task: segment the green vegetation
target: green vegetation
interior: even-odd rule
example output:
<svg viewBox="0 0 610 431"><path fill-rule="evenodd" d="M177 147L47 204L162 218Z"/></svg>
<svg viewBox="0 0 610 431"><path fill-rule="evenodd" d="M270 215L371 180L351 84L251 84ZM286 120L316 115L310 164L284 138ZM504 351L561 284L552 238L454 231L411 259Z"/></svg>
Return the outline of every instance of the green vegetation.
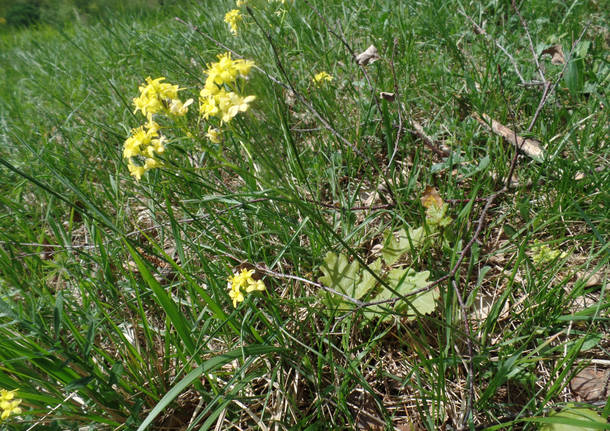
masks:
<svg viewBox="0 0 610 431"><path fill-rule="evenodd" d="M522 21L509 1L474 2L476 7L457 1L58 2L69 11L47 20L43 1L19 25L7 21L0 33L0 429L557 429L556 424L604 429L610 403L569 384L578 373L592 363L607 369L610 348L610 296L607 290L610 172L608 151L608 87L610 82L607 11L597 2L531 0L518 5ZM206 82L221 54L231 51L255 64L242 78ZM162 99L143 97L147 76L178 87L165 87ZM154 120L159 127L153 150L142 144L156 130L141 108L155 106ZM516 134L530 139L515 158ZM223 91L218 113L213 106L216 91ZM374 45L368 60L354 57ZM573 413L554 414L568 405Z"/></svg>
<svg viewBox="0 0 610 431"><path fill-rule="evenodd" d="M0 17L5 27L14 28L20 28L38 25L49 25L60 27L70 24L74 21L82 22L87 21L94 21L105 17L109 17L124 13L139 14L152 12L160 7L179 6L180 2L176 0L130 0L126 2L121 0L0 0Z"/></svg>

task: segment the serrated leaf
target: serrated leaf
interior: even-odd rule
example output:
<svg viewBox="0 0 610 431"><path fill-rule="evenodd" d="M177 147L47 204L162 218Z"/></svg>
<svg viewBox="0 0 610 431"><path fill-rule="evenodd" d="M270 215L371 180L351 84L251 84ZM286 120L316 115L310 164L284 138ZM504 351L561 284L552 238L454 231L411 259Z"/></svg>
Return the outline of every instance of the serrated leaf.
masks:
<svg viewBox="0 0 610 431"><path fill-rule="evenodd" d="M325 257L323 265L320 268L324 275L318 279L319 282L333 289L350 296L355 291L355 287L359 281L360 277L360 264L356 261L350 263L345 255L341 254L338 255L332 252L328 252ZM341 302L340 298L336 298L327 294L328 299L335 303Z"/></svg>
<svg viewBox="0 0 610 431"><path fill-rule="evenodd" d="M326 286L355 299L362 299L374 288L377 282L376 278L369 272L364 270L357 261L349 263L347 256L340 254L338 255L332 252L328 252L324 259L324 263L320 268L324 275L317 280ZM354 304L328 292L324 292L327 300L331 305L337 305L348 306L354 308ZM382 266L381 259L378 259L368 266L374 272L378 274L381 272Z"/></svg>
<svg viewBox="0 0 610 431"><path fill-rule="evenodd" d="M383 247L381 251L384 262L389 266L393 264L401 258L405 254L411 250L411 244L414 247L418 247L422 244L425 237L425 232L422 226L416 229L409 228L408 235L404 228L403 228L398 231L398 238L391 231L387 230L384 233L384 240Z"/></svg>
<svg viewBox="0 0 610 431"><path fill-rule="evenodd" d="M448 225L452 222L452 219L446 215L448 206L445 202L440 206L433 205L428 207L426 211L426 220L429 225L433 227L444 227Z"/></svg>
<svg viewBox="0 0 610 431"><path fill-rule="evenodd" d="M341 254L338 255L332 252L328 252L324 259L324 263L321 268L322 271L325 275L319 278L319 281L330 287L343 293L348 294L353 291L353 287L357 282L360 277L359 272L361 267L357 261L350 263L345 255Z"/></svg>
<svg viewBox="0 0 610 431"><path fill-rule="evenodd" d="M385 309L393 307L389 304L381 304L379 305L374 305L366 308L363 314L364 314L365 320L372 320L381 317L381 320L384 321L390 320L392 315L388 314L384 316ZM394 295L391 290L384 287L375 297L370 300L375 301L382 301L391 299Z"/></svg>
<svg viewBox="0 0 610 431"><path fill-rule="evenodd" d="M399 294L403 296L424 287L428 284L429 271L416 272L411 269L404 269L398 268L390 271L388 275L388 282L393 289ZM409 320L413 320L418 314L428 314L435 310L437 305L436 300L439 296L438 290L435 288L414 296L409 297L410 304L404 301L398 301L394 309L401 312L401 315ZM380 316L388 305L382 304L370 307L365 313L366 319L372 319ZM371 301L379 301L388 300L396 297L397 295L389 289L385 288L377 294ZM382 322L391 319L391 315L382 316Z"/></svg>
<svg viewBox="0 0 610 431"><path fill-rule="evenodd" d="M388 278L390 285L401 295L406 295L414 291L425 287L428 283L430 272L426 271L416 272L411 269L395 269L390 271ZM437 305L436 301L439 296L438 290L435 288L423 293L409 297L410 304L404 301L399 301L396 308L403 312L403 316L410 320L414 319L419 314L428 314L434 311Z"/></svg>
<svg viewBox="0 0 610 431"><path fill-rule="evenodd" d="M371 291L375 287L377 283L377 279L369 272L363 269L362 272L362 276L360 281L357 285L353 297L357 299L363 299L367 293ZM367 266L374 272L379 275L381 273L382 265L381 259L377 259L372 263Z"/></svg>

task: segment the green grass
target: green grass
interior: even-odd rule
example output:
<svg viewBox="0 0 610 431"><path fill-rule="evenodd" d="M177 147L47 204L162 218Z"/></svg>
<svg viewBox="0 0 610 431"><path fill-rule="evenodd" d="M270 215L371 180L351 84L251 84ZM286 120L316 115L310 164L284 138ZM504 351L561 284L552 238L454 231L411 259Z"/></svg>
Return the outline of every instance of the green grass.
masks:
<svg viewBox="0 0 610 431"><path fill-rule="evenodd" d="M428 226L420 198L426 186L434 186L448 203L452 223L442 231L428 231L427 239L399 261L417 271L430 271L430 282L447 275L475 231L484 203L477 201L501 190L515 152L512 146L480 125L470 113L484 113L524 135L541 98L541 87L523 86L508 58L458 11L466 12L513 55L525 80L539 80L523 27L507 0L474 7L457 1L379 2L311 1L317 12L305 2L270 3L259 0L245 17L238 36L231 36L222 18L234 2L194 2L137 16L123 13L85 24L6 31L0 35L0 364L0 388L17 389L23 412L0 423L5 429L135 429L152 424L151 429L403 429L412 422L422 429L537 429L536 419L575 399L568 381L591 360L607 364L609 351L608 238L609 222L607 14L598 2L526 2L520 6L537 50L561 43L566 55L586 25L586 31L557 87L529 133L541 142L548 156L542 163L521 155L515 170L516 186L499 195L485 215L480 235L453 276L438 285L437 311L408 320L391 306L382 307L393 319L369 319L364 311L331 306L315 283L327 252L343 253L364 266L375 260L386 231ZM163 122L168 141L163 168L149 171L139 183L130 176L121 149L131 129L145 122L130 104L144 78L162 76L182 88L181 99L196 98L205 80L204 68L225 50L201 34L209 35L257 64L244 88L258 97L247 112L236 117L217 152L204 137L208 125L197 119L197 100L182 123ZM228 295L227 278L244 262L274 271L265 277L267 292L249 295L235 310ZM334 31L343 36L357 54L374 43L382 59L366 67L373 89ZM436 144L451 153L445 162L411 133L410 120L419 121ZM567 253L548 262L535 264L536 241ZM558 79L563 68L542 57L548 80ZM311 79L320 70L335 76L332 82L317 89ZM373 95L398 89L399 98L376 105ZM610 405L600 399L589 406L608 418ZM197 27L199 32L175 20L175 16Z"/></svg>

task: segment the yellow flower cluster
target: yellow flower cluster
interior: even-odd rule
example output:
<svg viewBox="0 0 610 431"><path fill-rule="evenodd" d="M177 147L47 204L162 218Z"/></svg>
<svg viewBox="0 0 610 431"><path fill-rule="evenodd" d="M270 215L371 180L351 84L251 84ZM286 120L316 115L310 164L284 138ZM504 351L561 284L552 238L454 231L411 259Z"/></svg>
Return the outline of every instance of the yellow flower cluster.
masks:
<svg viewBox="0 0 610 431"><path fill-rule="evenodd" d="M237 35L238 31L238 24L244 19L239 9L232 9L225 14L224 21L229 24L230 30L233 35Z"/></svg>
<svg viewBox="0 0 610 431"><path fill-rule="evenodd" d="M210 126L207 131L206 136L212 143L217 144L221 142L222 140L222 132L218 129L211 126Z"/></svg>
<svg viewBox="0 0 610 431"><path fill-rule="evenodd" d="M237 90L237 82L238 78L246 78L254 64L252 61L239 59L234 60L230 58L232 54L228 53L218 55L218 61L207 66L206 72L207 76L204 88L200 92L200 113L203 118L216 117L220 118L221 124L230 122L238 113L247 111L251 102L256 98L252 95L244 97L239 94Z"/></svg>
<svg viewBox="0 0 610 431"><path fill-rule="evenodd" d="M140 110L144 116L150 119L150 115L162 112L170 115L181 116L185 115L188 110L188 106L193 103L193 99L190 99L184 103L179 99L177 94L180 90L178 86L167 83L163 83L164 77L160 77L154 80L147 76L145 85L139 86L140 96L133 99L134 106L136 107L135 112Z"/></svg>
<svg viewBox="0 0 610 431"><path fill-rule="evenodd" d="M123 150L123 158L128 159L128 168L132 176L139 180L146 171L161 166L161 162L154 157L164 152L165 137L159 135L160 125L153 120L153 114L163 114L173 116L184 116L188 111L188 106L194 102L192 98L183 103L178 97L179 86L163 82L166 78L162 77L154 79L147 77L146 82L139 87L140 95L132 100L135 107L135 113L139 111L148 119L148 123L132 130L130 135L124 143Z"/></svg>
<svg viewBox="0 0 610 431"><path fill-rule="evenodd" d="M22 400L18 398L15 398L15 394L16 390L8 391L5 389L0 389L0 408L2 411L0 417L3 421L8 418L12 415L17 415L21 414L22 410L19 406Z"/></svg>
<svg viewBox="0 0 610 431"><path fill-rule="evenodd" d="M312 79L314 83L318 86L319 86L326 82L330 82L334 79L333 76L324 71L323 71L314 75Z"/></svg>
<svg viewBox="0 0 610 431"><path fill-rule="evenodd" d="M233 302L233 306L237 308L237 303L245 301L242 289L245 289L246 294L255 291L263 291L267 288L262 280L256 280L251 277L255 271L243 269L240 273L236 273L228 278L229 295Z"/></svg>
<svg viewBox="0 0 610 431"><path fill-rule="evenodd" d="M541 265L546 264L553 261L558 258L561 259L566 258L568 254L560 250L552 249L549 245L540 243L539 241L535 240L534 243L534 247L538 249L533 253L532 258L535 265Z"/></svg>
<svg viewBox="0 0 610 431"><path fill-rule="evenodd" d="M123 158L128 159L128 168L131 174L139 181L143 174L149 170L161 166L161 162L156 159L154 155L163 153L165 149L164 144L165 138L159 135L160 126L155 122L151 118L148 123L133 130L129 138L125 141L123 149ZM141 162L143 159L143 164L134 164L134 158L138 158Z"/></svg>

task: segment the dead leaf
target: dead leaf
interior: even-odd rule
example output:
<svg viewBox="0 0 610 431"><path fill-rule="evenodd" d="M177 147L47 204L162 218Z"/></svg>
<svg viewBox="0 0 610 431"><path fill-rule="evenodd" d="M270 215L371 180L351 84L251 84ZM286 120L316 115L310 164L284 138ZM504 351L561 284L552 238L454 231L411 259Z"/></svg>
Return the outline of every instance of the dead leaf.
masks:
<svg viewBox="0 0 610 431"><path fill-rule="evenodd" d="M374 45L370 45L365 51L359 54L355 57L356 63L361 66L365 66L374 62L380 59L380 57L376 48Z"/></svg>
<svg viewBox="0 0 610 431"><path fill-rule="evenodd" d="M494 134L501 136L531 158L537 161L542 161L544 158L544 152L539 141L529 138L523 138L514 131L495 120L491 119L488 115L484 113L480 116L476 113L472 113L473 117L481 124L486 127L491 129Z"/></svg>
<svg viewBox="0 0 610 431"><path fill-rule="evenodd" d="M605 399L607 398L610 380L610 370L599 368L595 366L588 366L579 372L570 382L570 388L582 401L589 402Z"/></svg>
<svg viewBox="0 0 610 431"><path fill-rule="evenodd" d="M562 45L554 45L549 47L542 51L541 56L548 54L552 57L550 62L555 65L563 65L566 61L563 52Z"/></svg>
<svg viewBox="0 0 610 431"><path fill-rule="evenodd" d="M585 178L585 174L584 173L579 171L574 175L574 179L575 181L579 181Z"/></svg>
<svg viewBox="0 0 610 431"><path fill-rule="evenodd" d="M380 92L380 97L385 100L392 102L395 100L395 95L394 93L386 92Z"/></svg>
<svg viewBox="0 0 610 431"><path fill-rule="evenodd" d="M580 280L585 280L585 287L592 287L597 285L601 285L604 274L599 272L595 273L587 273L583 271L576 272L576 277Z"/></svg>
<svg viewBox="0 0 610 431"><path fill-rule="evenodd" d="M440 196L436 188L432 186L426 186L421 198L420 199L422 204L425 208L429 208L433 206L440 208L443 206L444 202Z"/></svg>

